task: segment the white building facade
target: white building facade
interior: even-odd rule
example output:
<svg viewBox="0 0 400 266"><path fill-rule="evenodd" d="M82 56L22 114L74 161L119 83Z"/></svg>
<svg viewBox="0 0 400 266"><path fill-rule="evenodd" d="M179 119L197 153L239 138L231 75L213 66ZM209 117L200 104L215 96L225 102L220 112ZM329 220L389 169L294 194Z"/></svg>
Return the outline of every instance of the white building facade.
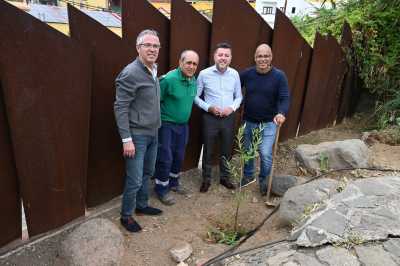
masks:
<svg viewBox="0 0 400 266"><path fill-rule="evenodd" d="M286 10L285 14L289 17L307 15L305 14L311 15L316 9L319 4L311 1L303 0L256 0L256 10L272 28L274 26L274 22L276 10L278 8L283 12L285 8L285 1L286 3Z"/></svg>

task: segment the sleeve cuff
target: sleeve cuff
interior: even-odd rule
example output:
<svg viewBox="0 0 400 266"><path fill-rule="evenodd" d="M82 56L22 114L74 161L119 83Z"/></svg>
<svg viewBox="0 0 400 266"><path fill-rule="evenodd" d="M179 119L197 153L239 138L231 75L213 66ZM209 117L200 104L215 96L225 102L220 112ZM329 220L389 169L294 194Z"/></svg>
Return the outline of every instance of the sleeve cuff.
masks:
<svg viewBox="0 0 400 266"><path fill-rule="evenodd" d="M132 138L130 137L126 138L124 138L122 139L122 143L126 143L132 141Z"/></svg>

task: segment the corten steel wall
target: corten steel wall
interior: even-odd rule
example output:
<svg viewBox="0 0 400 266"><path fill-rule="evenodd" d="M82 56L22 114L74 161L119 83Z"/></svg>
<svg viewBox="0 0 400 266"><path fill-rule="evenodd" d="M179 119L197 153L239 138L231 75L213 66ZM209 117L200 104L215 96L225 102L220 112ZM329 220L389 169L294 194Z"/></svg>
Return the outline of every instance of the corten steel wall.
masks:
<svg viewBox="0 0 400 266"><path fill-rule="evenodd" d="M29 235L36 235L58 227L84 214L84 196L83 185L86 178L90 103L90 66L88 52L82 49L78 44L54 29L4 1L0 1L0 35L8 37L1 39L0 54L2 85L12 141L21 194L24 203Z"/></svg>
<svg viewBox="0 0 400 266"><path fill-rule="evenodd" d="M337 123L339 123L346 117L351 116L353 108L352 107L356 106L358 96L357 85L357 80L358 74L355 66L348 63L347 66L347 71L344 78L343 85L342 96L341 94L340 104L338 112ZM341 46L347 54L347 58L352 57L354 52L352 45L352 34L350 26L347 22L345 22L342 29Z"/></svg>
<svg viewBox="0 0 400 266"><path fill-rule="evenodd" d="M284 71L287 77L291 96L291 101L290 108L287 119L282 128L280 140L282 141L296 136L296 134L300 118L306 87L307 76L309 68L312 53L312 49L309 44L305 41L291 22L278 8L276 12L273 39L272 47L273 53L273 65Z"/></svg>
<svg viewBox="0 0 400 266"><path fill-rule="evenodd" d="M11 241L21 237L21 208L20 197L18 189L17 177L13 155L11 139L5 111L2 88L0 83L0 208L1 212L0 227L0 247Z"/></svg>
<svg viewBox="0 0 400 266"><path fill-rule="evenodd" d="M190 49L195 50L199 55L199 63L197 73L208 66L208 61L211 27L211 23L188 3L183 0L172 0L170 31L171 40L170 43L170 70L178 66L178 59L180 54L183 50ZM202 111L194 104L192 109L192 113L189 123L190 131L188 144L186 150L184 163L182 171L197 167L200 155L202 142L201 137L201 117Z"/></svg>
<svg viewBox="0 0 400 266"><path fill-rule="evenodd" d="M254 53L257 46L262 43L271 44L272 38L272 30L264 20L246 0L220 0L214 1L211 43L211 49L213 49L217 43L227 41L232 45L233 53L233 57L231 66L240 71L254 64ZM210 62L213 62L212 50L210 56Z"/></svg>
<svg viewBox="0 0 400 266"><path fill-rule="evenodd" d="M130 43L131 45L135 46L137 36L142 30L151 29L158 31L160 42L162 47L159 52L159 56L157 61L158 65L158 76L166 73L169 69L169 33L170 23L168 18L161 13L146 0L127 0L122 2L122 23L123 39Z"/></svg>
<svg viewBox="0 0 400 266"><path fill-rule="evenodd" d="M71 37L89 48L92 54L92 87L89 148L87 183L86 196L86 203L89 208L105 202L122 193L124 178L124 163L122 155L122 144L116 126L113 109L113 104L115 100L115 79L122 68L135 58L136 51L134 46L122 41L121 38L96 21L77 9L69 5L68 8Z"/></svg>
<svg viewBox="0 0 400 266"><path fill-rule="evenodd" d="M301 121L299 134L304 134L314 130L321 129L325 127L333 125L337 114L341 90L341 86L346 69L345 58L343 51L335 39L329 35L325 37L317 33L315 40L311 66L308 81L307 88Z"/></svg>

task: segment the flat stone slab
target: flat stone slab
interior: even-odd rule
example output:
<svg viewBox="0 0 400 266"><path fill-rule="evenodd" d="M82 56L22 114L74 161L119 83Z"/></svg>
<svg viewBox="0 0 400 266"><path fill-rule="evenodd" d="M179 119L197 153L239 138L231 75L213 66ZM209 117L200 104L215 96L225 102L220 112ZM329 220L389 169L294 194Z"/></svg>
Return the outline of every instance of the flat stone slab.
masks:
<svg viewBox="0 0 400 266"><path fill-rule="evenodd" d="M284 195L281 201L280 206L278 213L279 218L282 224L292 224L297 223L302 220L302 216L304 213L306 208L308 208L314 204L322 202L327 199L333 194L337 193L336 189L340 183L338 181L331 179L324 178L315 181L290 188Z"/></svg>
<svg viewBox="0 0 400 266"><path fill-rule="evenodd" d="M328 198L324 200L321 208L316 208L315 212L311 213L305 222L292 233L292 242L288 241L271 246L249 251L239 256L227 259L221 264L228 266L256 265L303 266L391 266L400 265L400 237L400 209L400 176L387 176L362 179L348 183L341 193L333 194ZM302 193L309 193L307 190Z"/></svg>
<svg viewBox="0 0 400 266"><path fill-rule="evenodd" d="M389 236L400 236L400 177L392 177L388 176L363 179L349 183L342 192L334 195L323 202L323 207L311 214L303 224L292 232L292 239L297 239L297 245L308 247L313 247L328 243L346 242L350 239L359 239L359 241L368 241L385 239Z"/></svg>
<svg viewBox="0 0 400 266"><path fill-rule="evenodd" d="M391 238L383 242L374 242L365 244L357 245L348 249L330 245L311 248L298 247L289 242L285 242L272 246L252 250L238 256L234 256L224 260L221 264L215 264L213 265L236 266L257 266L261 265L272 266L358 266L392 266L399 265L398 248L400 243L400 239L395 238Z"/></svg>

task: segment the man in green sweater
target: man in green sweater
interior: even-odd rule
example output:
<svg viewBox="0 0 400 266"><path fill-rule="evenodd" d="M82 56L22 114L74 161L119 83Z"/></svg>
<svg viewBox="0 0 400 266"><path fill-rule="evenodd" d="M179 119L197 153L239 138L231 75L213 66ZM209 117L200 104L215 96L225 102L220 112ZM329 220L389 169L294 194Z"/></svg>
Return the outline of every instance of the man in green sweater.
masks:
<svg viewBox="0 0 400 266"><path fill-rule="evenodd" d="M170 205L175 204L175 200L169 192L171 190L181 194L187 194L185 190L179 183L179 175L184 157L185 149L188 139L189 132L188 123L192 109L193 102L197 92L196 80L194 76L198 65L199 59L198 54L191 50L186 50L181 53L179 61L179 67L171 71L160 78L160 91L161 115L162 125L158 132L158 149L155 173L155 191L159 199L163 204Z"/></svg>

